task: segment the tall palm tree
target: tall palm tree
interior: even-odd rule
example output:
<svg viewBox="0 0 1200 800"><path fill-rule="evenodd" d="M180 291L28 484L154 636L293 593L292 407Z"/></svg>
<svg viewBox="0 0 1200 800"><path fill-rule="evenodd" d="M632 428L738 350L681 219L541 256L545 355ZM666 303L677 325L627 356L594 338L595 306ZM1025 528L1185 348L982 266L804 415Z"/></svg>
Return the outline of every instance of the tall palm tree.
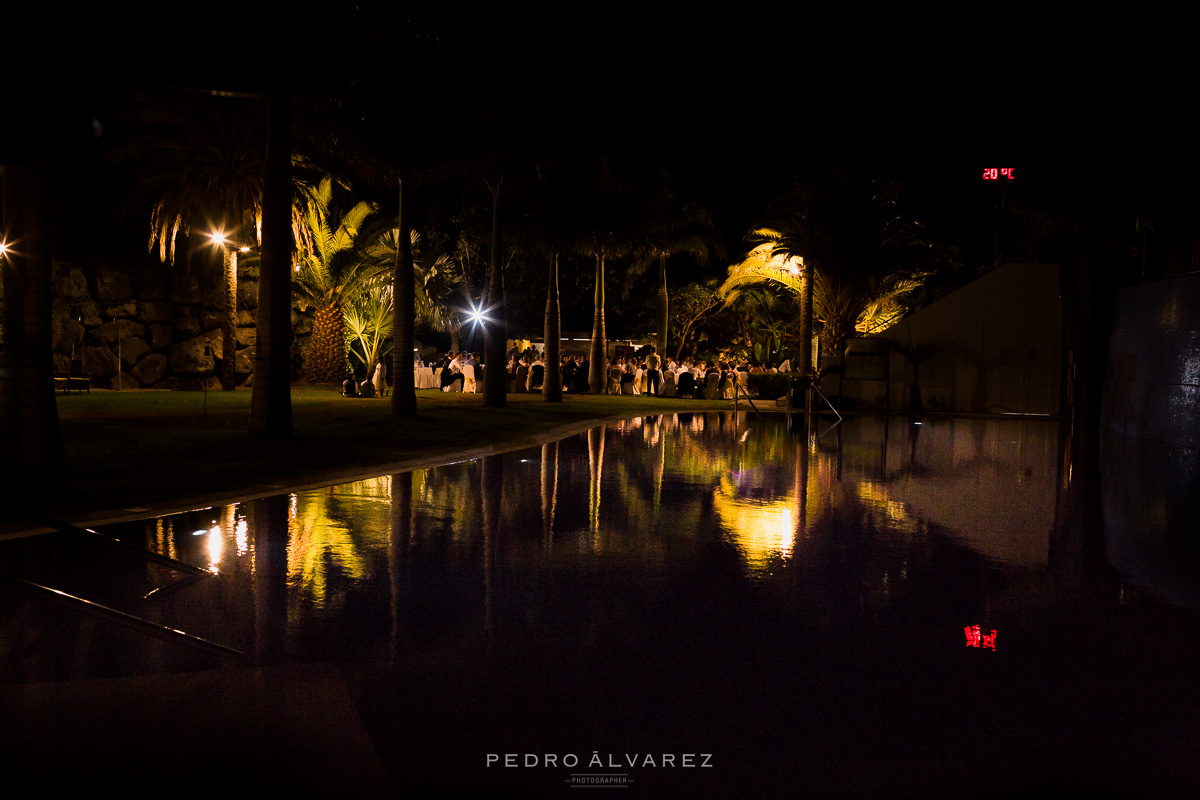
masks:
<svg viewBox="0 0 1200 800"><path fill-rule="evenodd" d="M562 402L561 353L561 323L558 290L558 271L557 254L550 261L543 339L545 348L543 390L543 399L548 402Z"/></svg>
<svg viewBox="0 0 1200 800"><path fill-rule="evenodd" d="M502 245L500 218L500 201L503 176L498 172L495 182L489 186L492 196L492 229L487 291L485 309L490 319L485 325L484 382L484 406L504 409L507 405L507 374L505 368L505 347L507 336L507 312L502 275Z"/></svg>
<svg viewBox="0 0 1200 800"><path fill-rule="evenodd" d="M394 317L392 271L399 248L399 229L389 220L381 231L373 232L364 250L363 267L363 291L344 309L349 338L358 341L370 357L367 361L367 369L389 350L383 343L394 334ZM421 257L421 234L413 229L409 237L410 258L414 275L413 282L414 327L424 327L440 332L456 334L464 320L461 306L462 272L454 259L443 253L432 259Z"/></svg>
<svg viewBox="0 0 1200 800"><path fill-rule="evenodd" d="M223 389L234 389L237 251L257 240L261 224L261 201L264 172L261 126L256 123L257 103L227 100L220 106L192 94L167 100L144 95L132 120L136 134L113 152L115 161L136 161L141 196L151 198L149 248L158 250L160 260L174 264L181 234L188 264L203 245L216 244L205 250L222 262L222 361L220 373Z"/></svg>
<svg viewBox="0 0 1200 800"><path fill-rule="evenodd" d="M315 381L340 383L345 379L348 368L343 306L346 299L360 289L366 273L363 260L354 252L356 240L367 218L377 210L377 204L361 200L342 216L334 228L332 218L333 189L331 179L325 178L312 194L303 216L307 231L306 247L298 254L294 284L298 295L317 309L310 341L305 356L305 369L309 378Z"/></svg>
<svg viewBox="0 0 1200 800"><path fill-rule="evenodd" d="M294 206L292 202L291 105L287 95L274 95L268 101L266 141L264 155L262 239L256 326L255 377L253 384L249 428L251 434L276 439L290 438L293 431L290 388L291 348L291 296L290 285L292 236L295 226L289 224Z"/></svg>
<svg viewBox="0 0 1200 800"><path fill-rule="evenodd" d="M52 381L51 336L51 266L52 165L49 159L3 166L3 228L0 233L0 284L4 291L3 317L4 345L0 373L0 441L4 449L3 468L6 488L15 485L20 478L34 474L39 475L64 463L64 450Z"/></svg>
<svg viewBox="0 0 1200 800"><path fill-rule="evenodd" d="M628 272L624 292L626 296L633 280L642 275L654 261L659 265L659 275L656 302L657 350L661 355L667 353L669 322L669 296L667 280L667 262L672 255L687 255L701 268L707 267L712 259L724 260L728 258L727 249L713 225L711 214L696 203L678 206L669 192L665 200L652 216L641 256L632 263Z"/></svg>
<svg viewBox="0 0 1200 800"><path fill-rule="evenodd" d="M441 332L452 333L462 322L460 300L463 278L461 268L451 256L444 254L431 258L422 256L422 237L419 231L410 230L409 243L414 274L414 321L416 326L429 328ZM389 222L386 228L370 233L370 240L364 249L364 265L372 276L389 271L395 260L398 247L399 228Z"/></svg>

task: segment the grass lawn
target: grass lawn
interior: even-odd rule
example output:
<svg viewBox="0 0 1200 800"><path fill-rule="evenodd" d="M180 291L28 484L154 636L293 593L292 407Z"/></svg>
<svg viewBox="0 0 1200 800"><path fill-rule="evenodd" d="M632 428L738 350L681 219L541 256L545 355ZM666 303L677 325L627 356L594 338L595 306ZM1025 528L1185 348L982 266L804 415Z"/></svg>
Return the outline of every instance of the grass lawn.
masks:
<svg viewBox="0 0 1200 800"><path fill-rule="evenodd" d="M532 444L592 421L642 415L733 408L733 402L630 396L566 396L563 403L544 403L539 395L509 394L507 409L484 409L482 395L417 390L418 416L410 420L391 416L390 398L342 398L338 387L292 385L294 437L280 442L259 439L247 433L251 391L218 392L94 391L57 397L68 465L59 476L22 488L19 502L51 515L91 521L133 516L262 495L288 488L329 483L444 461L462 454L475 455Z"/></svg>

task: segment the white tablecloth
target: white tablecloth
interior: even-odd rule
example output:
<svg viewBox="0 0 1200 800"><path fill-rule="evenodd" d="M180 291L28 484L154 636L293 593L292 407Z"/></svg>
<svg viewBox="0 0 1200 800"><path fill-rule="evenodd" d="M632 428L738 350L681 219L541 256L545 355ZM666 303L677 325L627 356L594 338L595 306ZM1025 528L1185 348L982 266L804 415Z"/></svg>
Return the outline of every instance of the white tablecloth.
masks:
<svg viewBox="0 0 1200 800"><path fill-rule="evenodd" d="M432 368L426 367L414 368L414 386L418 389L429 389L438 388L437 382Z"/></svg>

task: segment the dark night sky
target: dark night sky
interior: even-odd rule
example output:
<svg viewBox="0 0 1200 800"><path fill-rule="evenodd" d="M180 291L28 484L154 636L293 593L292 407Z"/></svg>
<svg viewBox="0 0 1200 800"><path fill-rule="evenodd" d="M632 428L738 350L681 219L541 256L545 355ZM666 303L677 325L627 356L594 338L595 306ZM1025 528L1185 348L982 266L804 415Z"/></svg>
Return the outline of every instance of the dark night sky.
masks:
<svg viewBox="0 0 1200 800"><path fill-rule="evenodd" d="M380 117L424 146L441 147L503 136L543 146L590 137L639 145L671 163L679 195L711 208L720 229L735 241L804 159L823 152L841 151L887 177L898 178L951 238L972 233L991 201L979 178L985 166L1014 166L1023 189L1099 213L1132 214L1139 203L1189 204L1196 157L1188 129L1194 71L1182 65L1189 51L1174 40L1169 20L1066 20L1048 28L1044 19L1003 16L962 18L870 17L862 8L839 15L802 10L755 17L738 13L674 15L613 7L565 10L534 16L510 9L484 14L458 9L412 17L410 10L372 3L292 5L286 16L244 4L212 18L180 9L142 18L95 11L95 17L12 22L35 32L5 54L15 90L3 143L9 152L30 142L76 141L87 125L76 109L102 109L126 87L149 80L308 91L352 85L366 96L386 98ZM23 112L35 123L14 134L12 124Z"/></svg>

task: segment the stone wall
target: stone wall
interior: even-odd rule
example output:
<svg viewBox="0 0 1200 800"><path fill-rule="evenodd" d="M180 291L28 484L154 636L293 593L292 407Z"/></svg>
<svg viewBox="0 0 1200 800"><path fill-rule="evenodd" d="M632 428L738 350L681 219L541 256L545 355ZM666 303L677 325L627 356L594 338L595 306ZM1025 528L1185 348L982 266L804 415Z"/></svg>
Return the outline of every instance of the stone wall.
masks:
<svg viewBox="0 0 1200 800"><path fill-rule="evenodd" d="M55 371L68 372L72 357L81 361L83 372L90 375L93 387L110 388L202 389L219 389L219 366L223 353L221 329L222 317L218 269L157 264L143 269L125 269L102 264L87 268L58 262L54 263L53 352ZM235 368L239 385L248 385L252 379L256 330L257 281L239 275L235 339ZM299 352L311 330L311 315L292 310L294 374L299 365Z"/></svg>

